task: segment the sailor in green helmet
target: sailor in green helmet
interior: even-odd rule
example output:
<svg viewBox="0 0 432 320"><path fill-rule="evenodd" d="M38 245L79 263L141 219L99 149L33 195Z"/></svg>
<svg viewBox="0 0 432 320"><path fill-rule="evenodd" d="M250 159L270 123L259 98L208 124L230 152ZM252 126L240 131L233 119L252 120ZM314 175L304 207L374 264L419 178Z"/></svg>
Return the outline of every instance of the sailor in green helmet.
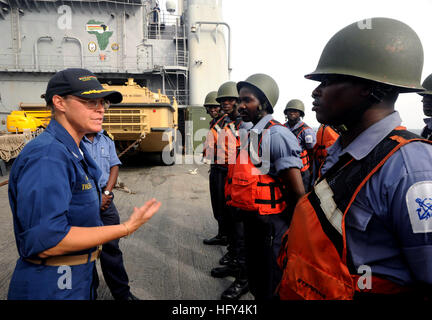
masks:
<svg viewBox="0 0 432 320"><path fill-rule="evenodd" d="M296 138L289 129L273 119L272 114L279 96L279 89L275 79L265 74L253 74L244 81L237 83L240 103L239 110L244 121L253 123L247 144L241 146L234 166L230 166L227 178L226 194L229 206L238 208L243 221L247 272L247 276L250 290L256 300L270 300L275 298L274 294L282 274L281 270L277 265L276 260L281 243L281 237L287 229L296 201L305 193L300 171L302 164L300 157L301 150Z"/></svg>
<svg viewBox="0 0 432 320"><path fill-rule="evenodd" d="M204 145L203 158L210 163L209 185L211 202L214 217L218 224L218 233L213 237L208 239L204 239L202 243L209 245L227 245L227 226L224 209L224 203L219 199L223 199L224 195L223 189L224 183L224 176L221 174L219 166L217 162L218 146L217 142L218 136L223 129L228 116L222 112L220 103L216 101L217 91L211 91L205 96L204 106L207 112L212 117L208 134ZM221 170L226 170L225 168L221 168Z"/></svg>
<svg viewBox="0 0 432 320"><path fill-rule="evenodd" d="M220 267L216 267L211 270L211 276L219 278L231 276L236 278L231 284L221 295L221 299L226 300L238 300L241 296L249 291L246 273L244 242L244 232L243 223L241 217L238 213L238 209L225 205L225 196L219 200L224 204L224 212L226 220L228 241L227 252L218 262L224 266ZM239 98L236 81L229 81L222 84L218 90L216 99L220 104L224 112L228 116L224 128L224 134L219 135L220 142L218 144L223 146L224 152L219 158L220 164L227 165L225 168L221 167L220 170L224 177L224 182L229 166L235 165L235 157L242 140L247 140L247 132L253 125L249 122L244 122L238 111L238 106ZM225 183L221 187L225 191Z"/></svg>
<svg viewBox="0 0 432 320"><path fill-rule="evenodd" d="M302 149L301 156L303 166L301 170L303 182L305 187L305 192L309 191L312 183L313 161L313 151L316 141L316 135L313 129L300 119L305 116L305 108L303 102L298 99L291 99L286 106L284 112L287 121L285 124L296 137Z"/></svg>
<svg viewBox="0 0 432 320"><path fill-rule="evenodd" d="M316 70L305 77L320 83L312 92L314 108L319 123L344 127L338 140L329 148L327 157L312 191L302 198L297 205L278 260L284 272L279 288L279 294L282 299L336 299L419 298L431 293L432 275L427 268L432 262L432 222L430 211L432 203L432 145L427 141L401 127L401 119L394 107L400 93L425 91L420 83L423 64L423 48L418 36L406 23L388 18L371 18L370 29L361 28L361 23L354 23L337 32L329 41L323 51Z"/></svg>
<svg viewBox="0 0 432 320"><path fill-rule="evenodd" d="M421 133L421 136L426 139L431 140L432 140L432 74L426 78L422 84L422 86L427 90L420 93L419 93L423 98L422 97L423 108L423 112L426 117L424 121L426 125L423 129Z"/></svg>

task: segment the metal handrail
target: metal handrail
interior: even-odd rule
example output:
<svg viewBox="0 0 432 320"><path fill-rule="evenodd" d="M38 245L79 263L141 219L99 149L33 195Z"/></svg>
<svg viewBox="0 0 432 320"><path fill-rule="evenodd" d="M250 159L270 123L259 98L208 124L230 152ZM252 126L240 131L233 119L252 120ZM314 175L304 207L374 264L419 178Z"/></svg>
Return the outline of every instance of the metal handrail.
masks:
<svg viewBox="0 0 432 320"><path fill-rule="evenodd" d="M189 90L168 89L165 90L165 91L165 93L172 101L173 97L175 97L179 105L188 105L189 101Z"/></svg>
<svg viewBox="0 0 432 320"><path fill-rule="evenodd" d="M111 65L108 61L101 61L99 55L82 55L84 56L57 54L40 54L36 55L32 54L20 54L20 64L16 67L15 60L15 54L11 53L7 54L4 53L0 55L0 71L20 70L24 69L27 71L45 71L60 70L69 67L81 67L91 69L95 68L104 70L119 69L132 69L143 70L142 64L138 64L137 56L130 56L123 58L124 66ZM188 54L187 50L178 50L177 56L174 52L172 54L156 55L149 58L151 69L163 66L171 66L188 67ZM39 49L36 46L35 50Z"/></svg>
<svg viewBox="0 0 432 320"><path fill-rule="evenodd" d="M39 66L38 51L38 45L39 41L44 40L49 40L51 43L53 40L54 39L50 36L40 36L36 41L34 45L34 59L35 69L37 70Z"/></svg>
<svg viewBox="0 0 432 320"><path fill-rule="evenodd" d="M80 46L81 62L81 68L83 68L84 58L83 48L81 40L76 37L70 36L65 36L64 35L63 40L68 41L76 41L78 42Z"/></svg>
<svg viewBox="0 0 432 320"><path fill-rule="evenodd" d="M219 25L222 25L227 27L228 31L228 70L229 72L232 71L231 64L231 30L229 24L225 22L202 21L196 21L194 25L197 26L198 26L198 38L199 40L199 36L201 25L215 25L216 31L217 33L217 29Z"/></svg>
<svg viewBox="0 0 432 320"><path fill-rule="evenodd" d="M147 15L146 24L147 28L145 37L149 39L172 39L175 37L185 37L184 30L181 26L180 19L182 18L178 15L166 14L166 12L159 12L155 10L151 10ZM159 17L157 23L150 21L148 17L155 12L158 12ZM163 26L163 28L160 27Z"/></svg>

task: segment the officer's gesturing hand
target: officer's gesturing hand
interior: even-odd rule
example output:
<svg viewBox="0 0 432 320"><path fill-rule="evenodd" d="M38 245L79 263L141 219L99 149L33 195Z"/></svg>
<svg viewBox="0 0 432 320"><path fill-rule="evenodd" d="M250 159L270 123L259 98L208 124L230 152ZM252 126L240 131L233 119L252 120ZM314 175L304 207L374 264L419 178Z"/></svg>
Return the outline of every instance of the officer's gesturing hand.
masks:
<svg viewBox="0 0 432 320"><path fill-rule="evenodd" d="M38 254L39 258L46 258L52 256L61 255L76 251L88 249L105 243L112 240L127 236L134 232L142 225L148 221L158 210L161 204L154 199L151 199L142 206L134 209L134 211L127 222L118 225L114 225L95 227L80 227L72 226L64 238L55 246Z"/></svg>
<svg viewBox="0 0 432 320"><path fill-rule="evenodd" d="M139 208L135 207L133 212L128 221L123 223L127 230L129 235L137 230L141 226L147 222L158 210L162 203L156 201L154 198L145 203L144 205Z"/></svg>

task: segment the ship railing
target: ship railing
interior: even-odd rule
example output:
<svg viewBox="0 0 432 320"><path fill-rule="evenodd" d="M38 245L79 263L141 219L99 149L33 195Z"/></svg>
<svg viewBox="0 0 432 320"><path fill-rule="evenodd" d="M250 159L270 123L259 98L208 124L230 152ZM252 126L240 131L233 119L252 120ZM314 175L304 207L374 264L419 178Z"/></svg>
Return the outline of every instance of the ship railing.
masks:
<svg viewBox="0 0 432 320"><path fill-rule="evenodd" d="M171 102L174 96L175 97L178 104L179 105L188 105L189 94L189 90L168 89L165 89L165 94L170 98Z"/></svg>
<svg viewBox="0 0 432 320"><path fill-rule="evenodd" d="M179 49L178 53L155 55L152 49L149 52L141 55L122 57L121 52L113 53L96 53L93 55L86 55L82 56L76 55L71 55L51 54L47 55L39 54L36 62L33 54L22 54L18 55L1 53L0 56L0 71L39 72L51 72L60 70L71 67L78 67L109 72L113 71L118 72L126 72L129 70L137 70L143 72L159 68L160 66L181 67L188 67L188 53Z"/></svg>
<svg viewBox="0 0 432 320"><path fill-rule="evenodd" d="M181 16L176 15L172 15L165 12L160 12L161 19L159 22L152 17L153 13L152 11L147 23L147 32L144 36L150 39L169 39L180 38L185 37L185 27L182 21Z"/></svg>

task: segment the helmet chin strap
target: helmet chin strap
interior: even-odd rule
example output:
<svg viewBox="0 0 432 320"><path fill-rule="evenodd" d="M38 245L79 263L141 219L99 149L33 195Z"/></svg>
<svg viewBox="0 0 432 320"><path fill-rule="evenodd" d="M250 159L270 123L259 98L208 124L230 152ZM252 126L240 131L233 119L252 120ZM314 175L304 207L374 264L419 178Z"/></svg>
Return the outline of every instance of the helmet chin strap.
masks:
<svg viewBox="0 0 432 320"><path fill-rule="evenodd" d="M358 122L363 116L364 113L373 105L382 101L382 97L381 99L379 92L378 95L373 89L371 93L370 93L368 101L367 101L362 105L352 110L349 116L350 121L345 121L344 123L339 125L335 125L335 127L339 133L343 133L348 131L350 127L352 127L354 123Z"/></svg>
<svg viewBox="0 0 432 320"><path fill-rule="evenodd" d="M340 125L334 126L335 130L340 134L348 131L348 127L347 129L346 125L342 124Z"/></svg>
<svg viewBox="0 0 432 320"><path fill-rule="evenodd" d="M349 120L350 118L350 121L346 121L342 124L337 126L338 130L342 130L339 132L343 133L346 132L357 122L361 119L363 115L370 106L371 105L364 107L365 106L357 108L357 110L353 110L350 115Z"/></svg>
<svg viewBox="0 0 432 320"><path fill-rule="evenodd" d="M265 110L262 104L260 104L257 109L258 111L256 118L258 122L260 120L268 113L263 114L265 113L262 111L266 111Z"/></svg>
<svg viewBox="0 0 432 320"><path fill-rule="evenodd" d="M233 119L237 116L239 115L238 108L239 104L237 102L233 107L232 111L229 113L229 117L232 119Z"/></svg>
<svg viewBox="0 0 432 320"><path fill-rule="evenodd" d="M259 120L263 118L263 115L264 117L262 110L263 112L263 108L261 104L260 104L257 109L258 109L257 118Z"/></svg>
<svg viewBox="0 0 432 320"><path fill-rule="evenodd" d="M289 119L288 118L288 122L291 124L289 125L295 125L301 121L301 117L297 118L296 120L292 121Z"/></svg>
<svg viewBox="0 0 432 320"><path fill-rule="evenodd" d="M370 95L370 99L372 103L381 103L384 99L384 97L389 93L384 90L385 89L378 87L380 86L376 86L372 88Z"/></svg>
<svg viewBox="0 0 432 320"><path fill-rule="evenodd" d="M370 92L364 104L354 109L351 113L349 118L351 121L345 123L335 127L342 133L347 131L353 124L361 118L368 108L369 109L373 105L382 103L388 95L392 92L393 88L389 86L375 85L370 88Z"/></svg>

